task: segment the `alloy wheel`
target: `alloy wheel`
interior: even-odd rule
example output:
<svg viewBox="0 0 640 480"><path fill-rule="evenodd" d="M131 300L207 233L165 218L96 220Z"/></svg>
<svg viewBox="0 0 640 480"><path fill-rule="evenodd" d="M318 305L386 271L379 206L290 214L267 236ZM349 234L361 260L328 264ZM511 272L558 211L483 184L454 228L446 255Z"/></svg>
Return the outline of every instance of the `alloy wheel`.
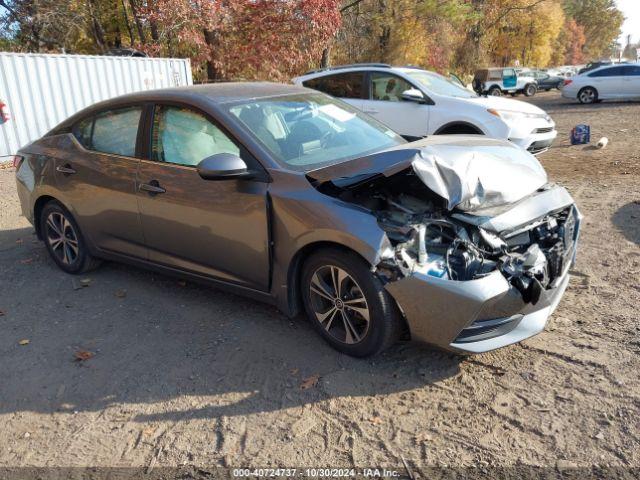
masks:
<svg viewBox="0 0 640 480"><path fill-rule="evenodd" d="M77 260L79 253L79 249L78 236L71 222L60 212L51 212L47 218L46 223L46 235L47 241L53 253L59 261L66 265L71 265Z"/></svg>
<svg viewBox="0 0 640 480"><path fill-rule="evenodd" d="M586 89L580 93L580 100L584 103L592 103L595 99L595 92L591 89Z"/></svg>
<svg viewBox="0 0 640 480"><path fill-rule="evenodd" d="M370 312L363 291L354 279L342 268L332 265L327 265L319 268L311 275L310 290L310 300L316 319L325 330L337 341L347 344L356 344L364 339L369 329L370 319Z"/></svg>

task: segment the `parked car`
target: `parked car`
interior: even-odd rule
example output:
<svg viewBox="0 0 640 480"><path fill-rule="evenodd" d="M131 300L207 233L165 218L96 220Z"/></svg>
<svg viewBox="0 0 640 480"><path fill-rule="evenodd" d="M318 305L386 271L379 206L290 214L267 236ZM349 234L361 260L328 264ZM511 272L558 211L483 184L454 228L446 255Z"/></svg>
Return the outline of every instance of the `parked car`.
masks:
<svg viewBox="0 0 640 480"><path fill-rule="evenodd" d="M565 80L561 95L566 98L575 99L584 104L589 104L603 100L614 99L619 100L640 98L640 64L618 64L604 66L588 71Z"/></svg>
<svg viewBox="0 0 640 480"><path fill-rule="evenodd" d="M96 267L100 259L126 262L212 284L277 305L288 316L304 310L316 330L336 349L354 356L372 355L386 348L403 334L444 348L464 352L482 352L517 342L541 331L566 288L575 254L580 216L567 190L549 182L537 158L507 141L474 137L440 136L409 143L372 118L332 97L298 86L261 83L230 83L162 90L127 95L84 109L20 151L15 175L23 213L35 227L55 263L64 271L75 275Z"/></svg>
<svg viewBox="0 0 640 480"><path fill-rule="evenodd" d="M413 140L435 134L481 134L496 138L507 139L533 153L540 153L549 147L557 135L554 122L544 111L534 105L509 99L492 97L481 97L447 78L436 73L413 67L393 67L383 64L358 64L314 71L294 79L294 83L318 90L343 100L377 119L409 140Z"/></svg>
<svg viewBox="0 0 640 480"><path fill-rule="evenodd" d="M519 75L514 68L490 68L477 70L474 76L473 83L474 90L480 95L500 96L506 93L515 94L524 93L524 95L529 97L534 95L537 91L537 85L534 77L523 69Z"/></svg>
<svg viewBox="0 0 640 480"><path fill-rule="evenodd" d="M535 78L538 86L538 90L542 90L549 91L554 88L559 90L563 87L565 78L560 76L550 74L550 73L539 70L534 70L532 73L533 78Z"/></svg>
<svg viewBox="0 0 640 480"><path fill-rule="evenodd" d="M586 65L578 70L578 74L586 73L587 72L603 66L608 66L613 64L613 62L609 60L605 60L603 61L598 61L590 62Z"/></svg>

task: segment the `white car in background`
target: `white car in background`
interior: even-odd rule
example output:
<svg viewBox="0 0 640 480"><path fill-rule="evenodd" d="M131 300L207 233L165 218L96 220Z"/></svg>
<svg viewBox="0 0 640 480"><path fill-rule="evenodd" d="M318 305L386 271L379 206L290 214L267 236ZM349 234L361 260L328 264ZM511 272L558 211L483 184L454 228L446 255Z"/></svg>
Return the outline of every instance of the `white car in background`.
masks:
<svg viewBox="0 0 640 480"><path fill-rule="evenodd" d="M557 135L555 124L546 112L529 103L500 97L482 97L439 74L412 67L394 67L384 64L355 64L313 71L293 79L294 83L318 90L341 99L377 119L407 139L412 140L435 134L478 134L501 139L507 139L532 153L536 154L548 149Z"/></svg>
<svg viewBox="0 0 640 480"><path fill-rule="evenodd" d="M565 80L562 90L562 96L571 99L577 99L580 103L589 104L610 99L622 100L627 99L640 99L640 64L636 63L620 64L602 66L574 76Z"/></svg>

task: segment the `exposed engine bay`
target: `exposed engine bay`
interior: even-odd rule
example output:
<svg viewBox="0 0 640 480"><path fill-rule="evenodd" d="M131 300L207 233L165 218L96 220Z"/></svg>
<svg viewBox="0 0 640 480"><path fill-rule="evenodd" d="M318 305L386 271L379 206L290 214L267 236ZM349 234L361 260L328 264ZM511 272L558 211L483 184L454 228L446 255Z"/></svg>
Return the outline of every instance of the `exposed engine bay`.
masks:
<svg viewBox="0 0 640 480"><path fill-rule="evenodd" d="M567 207L550 213L516 229L495 233L454 216L459 209L449 210L445 200L431 191L411 168L387 177L378 176L341 187L338 182L323 184L320 188L324 193L361 206L372 212L393 246L392 251L383 252L381 263L377 267L377 272L385 281L393 281L417 272L450 281L467 281L480 278L498 270L521 294L524 302L536 304L544 289L551 288L555 279L561 276L569 262L573 244L575 224L572 207Z"/></svg>

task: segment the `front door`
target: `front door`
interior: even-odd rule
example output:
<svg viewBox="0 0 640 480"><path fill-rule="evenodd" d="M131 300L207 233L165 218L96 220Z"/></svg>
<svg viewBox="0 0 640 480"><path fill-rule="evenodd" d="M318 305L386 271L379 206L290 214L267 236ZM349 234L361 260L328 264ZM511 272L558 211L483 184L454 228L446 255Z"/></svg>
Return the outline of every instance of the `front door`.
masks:
<svg viewBox="0 0 640 480"><path fill-rule="evenodd" d="M622 67L622 74L623 72L622 81L621 92L625 97L632 98L640 98L640 65L626 65Z"/></svg>
<svg viewBox="0 0 640 480"><path fill-rule="evenodd" d="M202 113L186 107L158 105L155 110L151 134L151 159L141 161L138 177L138 198L145 241L149 249L149 258L153 262L263 291L268 289L269 277L269 254L266 199L267 183L258 180L236 179L218 181L204 180L199 176L196 166L204 158L220 153L239 154L251 168L255 160L208 117Z"/></svg>
<svg viewBox="0 0 640 480"><path fill-rule="evenodd" d="M363 101L363 111L372 116L399 134L408 137L422 137L427 135L429 119L429 105L402 100L402 92L416 88L402 78L390 73L374 71L369 74L369 98Z"/></svg>

